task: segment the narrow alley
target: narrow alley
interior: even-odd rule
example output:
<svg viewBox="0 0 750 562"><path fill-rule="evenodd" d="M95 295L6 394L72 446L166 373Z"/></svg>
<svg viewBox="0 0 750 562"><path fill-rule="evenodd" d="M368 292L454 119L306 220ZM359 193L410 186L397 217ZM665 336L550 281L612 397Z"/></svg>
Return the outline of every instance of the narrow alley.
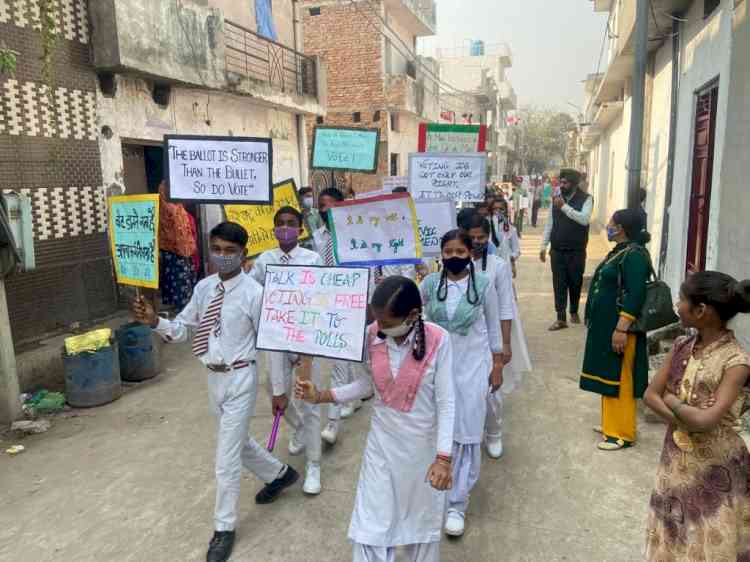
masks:
<svg viewBox="0 0 750 562"><path fill-rule="evenodd" d="M211 531L214 494L213 461L214 424L208 412L204 373L185 347L165 347L162 376L128 390L120 400L101 408L74 411L77 417L55 418L50 432L25 439L26 452L16 457L0 456L0 560L9 562L202 561ZM519 561L633 561L642 559L647 505L665 426L639 423L640 439L635 449L606 453L596 449L597 436L590 428L599 423L599 397L578 391L578 377L584 334L582 327L551 334L545 329L553 317L551 274L537 259L541 228L522 238L523 253L517 284L523 318L535 369L507 402L506 453L500 461L484 461L479 487L472 499L465 536L458 541L443 540L443 560L450 562ZM366 407L344 424L337 448L325 450L322 467L323 493L315 498L305 497L299 485L271 506L257 506L253 499L261 484L251 476L243 477L237 545L232 560L259 562L350 561L351 551L346 537L370 409ZM263 391L259 398L251 433L264 443L271 427L270 402ZM607 248L597 236L590 247L589 275ZM288 434L282 423L283 432L277 451L282 459L296 465L303 461L287 456Z"/></svg>

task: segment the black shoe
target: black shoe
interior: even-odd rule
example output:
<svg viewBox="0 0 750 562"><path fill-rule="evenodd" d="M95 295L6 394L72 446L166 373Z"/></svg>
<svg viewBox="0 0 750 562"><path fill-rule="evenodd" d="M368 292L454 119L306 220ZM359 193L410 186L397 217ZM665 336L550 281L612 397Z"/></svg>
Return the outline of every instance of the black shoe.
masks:
<svg viewBox="0 0 750 562"><path fill-rule="evenodd" d="M235 538L235 531L216 531L210 542L209 549L207 553L207 562L226 562L230 557L233 549Z"/></svg>
<svg viewBox="0 0 750 562"><path fill-rule="evenodd" d="M255 497L256 504L269 504L275 501L279 496L283 490L293 485L299 478L299 473L290 466L287 466L287 469L283 476L276 479L272 482L266 485Z"/></svg>

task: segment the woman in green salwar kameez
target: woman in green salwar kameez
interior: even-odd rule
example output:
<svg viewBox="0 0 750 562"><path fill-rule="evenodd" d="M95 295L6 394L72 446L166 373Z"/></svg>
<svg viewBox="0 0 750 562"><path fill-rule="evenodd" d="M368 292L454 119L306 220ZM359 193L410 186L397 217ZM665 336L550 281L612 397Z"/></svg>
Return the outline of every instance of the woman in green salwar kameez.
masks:
<svg viewBox="0 0 750 562"><path fill-rule="evenodd" d="M608 225L608 239L617 244L597 269L593 278L586 307L586 322L588 329L580 388L602 395L602 426L594 429L602 433L603 439L597 446L602 450L616 450L632 446L636 439L636 400L642 397L648 384L648 361L646 335L642 333L630 333L629 329L639 316L646 297L646 285L651 268L650 257L642 244L646 242L648 235L644 230L641 216L637 211L621 210L614 214Z"/></svg>

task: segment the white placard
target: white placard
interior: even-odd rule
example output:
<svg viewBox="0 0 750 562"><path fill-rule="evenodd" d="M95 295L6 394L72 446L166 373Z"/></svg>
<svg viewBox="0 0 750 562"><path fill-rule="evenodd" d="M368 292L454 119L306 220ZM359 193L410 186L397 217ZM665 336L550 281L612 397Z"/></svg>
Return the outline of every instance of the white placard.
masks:
<svg viewBox="0 0 750 562"><path fill-rule="evenodd" d="M448 199L454 201L482 202L485 198L487 167L487 155L483 153L467 153L463 154L445 153L412 153L409 157L409 189L414 199Z"/></svg>
<svg viewBox="0 0 750 562"><path fill-rule="evenodd" d="M272 351L285 351L307 355L361 362L363 358L370 271L366 268L267 265L263 296L263 305L257 338L257 348Z"/></svg>
<svg viewBox="0 0 750 562"><path fill-rule="evenodd" d="M167 135L165 139L165 159L169 181L169 196L172 201L186 201L210 203L272 203L272 171L273 160L271 139L258 138Z"/></svg>
<svg viewBox="0 0 750 562"><path fill-rule="evenodd" d="M358 200L350 200L339 202L329 210L334 249L334 255L337 264L348 266L373 266L411 264L417 264L421 262L422 253L418 230L416 208L411 197L407 192Z"/></svg>
<svg viewBox="0 0 750 562"><path fill-rule="evenodd" d="M415 204L418 218L420 238L422 243L424 257L435 257L441 255L440 243L444 234L456 228L457 215L455 205L451 200L415 200Z"/></svg>

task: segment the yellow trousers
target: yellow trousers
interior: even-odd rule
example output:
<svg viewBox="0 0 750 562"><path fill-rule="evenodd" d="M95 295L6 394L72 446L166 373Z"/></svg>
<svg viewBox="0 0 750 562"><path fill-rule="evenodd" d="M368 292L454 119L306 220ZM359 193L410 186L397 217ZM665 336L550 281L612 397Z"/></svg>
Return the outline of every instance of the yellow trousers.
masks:
<svg viewBox="0 0 750 562"><path fill-rule="evenodd" d="M602 427L604 436L623 440L627 442L634 443L636 439L636 402L634 395L633 373L636 350L636 336L630 333L623 357L619 391L619 398L602 396Z"/></svg>

